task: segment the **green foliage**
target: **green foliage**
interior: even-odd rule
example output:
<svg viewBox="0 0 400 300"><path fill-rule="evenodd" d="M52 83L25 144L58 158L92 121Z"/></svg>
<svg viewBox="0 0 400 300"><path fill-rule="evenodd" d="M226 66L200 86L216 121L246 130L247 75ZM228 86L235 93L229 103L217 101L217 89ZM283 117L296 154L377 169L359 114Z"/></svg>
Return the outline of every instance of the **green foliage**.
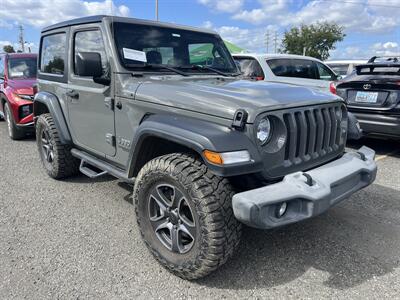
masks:
<svg viewBox="0 0 400 300"><path fill-rule="evenodd" d="M3 47L3 51L6 53L15 53L15 50L12 45L6 45L4 46Z"/></svg>
<svg viewBox="0 0 400 300"><path fill-rule="evenodd" d="M59 74L63 74L64 70L64 60L61 58L56 56L52 59L54 60L50 60L47 65L44 66L44 71L47 73Z"/></svg>
<svg viewBox="0 0 400 300"><path fill-rule="evenodd" d="M329 51L335 49L335 44L343 40L345 36L343 27L335 23L323 22L319 23L308 25L302 25L298 27L294 27L287 31L285 33L282 43L282 48L280 51L283 53L303 55L311 56L325 61L329 56Z"/></svg>

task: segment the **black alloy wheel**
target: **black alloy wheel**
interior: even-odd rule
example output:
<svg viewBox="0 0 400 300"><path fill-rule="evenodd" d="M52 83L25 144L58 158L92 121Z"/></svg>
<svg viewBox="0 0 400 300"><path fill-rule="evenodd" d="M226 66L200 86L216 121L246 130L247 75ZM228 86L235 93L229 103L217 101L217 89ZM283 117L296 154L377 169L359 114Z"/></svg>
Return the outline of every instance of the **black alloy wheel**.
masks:
<svg viewBox="0 0 400 300"><path fill-rule="evenodd" d="M172 185L165 183L154 186L150 191L148 204L149 206L149 218L155 234L161 243L170 251L182 254L188 252L192 247L196 238L196 226L193 213L188 202L180 189Z"/></svg>

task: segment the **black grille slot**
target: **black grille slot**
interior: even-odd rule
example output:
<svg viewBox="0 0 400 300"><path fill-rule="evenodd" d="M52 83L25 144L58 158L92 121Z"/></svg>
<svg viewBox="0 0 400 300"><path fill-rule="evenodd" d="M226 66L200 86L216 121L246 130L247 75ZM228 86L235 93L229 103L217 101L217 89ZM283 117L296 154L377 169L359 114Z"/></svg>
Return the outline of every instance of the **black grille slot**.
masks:
<svg viewBox="0 0 400 300"><path fill-rule="evenodd" d="M321 157L336 151L341 145L338 143L344 143L340 137L341 131L339 119L342 113L341 104L331 104L319 107L307 108L295 111L284 113L283 117L287 130L287 141L285 151L285 160L293 164L297 164Z"/></svg>

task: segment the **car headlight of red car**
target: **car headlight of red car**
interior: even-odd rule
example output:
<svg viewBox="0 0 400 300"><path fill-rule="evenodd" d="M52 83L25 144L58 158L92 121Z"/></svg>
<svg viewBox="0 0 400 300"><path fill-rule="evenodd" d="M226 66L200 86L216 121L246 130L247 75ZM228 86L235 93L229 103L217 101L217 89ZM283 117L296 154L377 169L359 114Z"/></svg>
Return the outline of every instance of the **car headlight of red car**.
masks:
<svg viewBox="0 0 400 300"><path fill-rule="evenodd" d="M15 101L20 101L24 100L27 101L31 101L33 100L33 96L29 95L19 94L13 93L13 97Z"/></svg>

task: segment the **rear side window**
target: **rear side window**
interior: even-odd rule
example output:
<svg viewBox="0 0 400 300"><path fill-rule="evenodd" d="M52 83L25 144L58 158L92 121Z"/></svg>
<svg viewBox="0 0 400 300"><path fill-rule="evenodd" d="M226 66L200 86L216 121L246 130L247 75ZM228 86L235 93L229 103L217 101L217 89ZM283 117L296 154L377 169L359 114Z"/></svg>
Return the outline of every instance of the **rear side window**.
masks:
<svg viewBox="0 0 400 300"><path fill-rule="evenodd" d="M312 60L296 59L273 59L271 60L267 60L267 63L271 69L275 76L284 77L293 77L311 79L319 79L318 72L315 64Z"/></svg>
<svg viewBox="0 0 400 300"><path fill-rule="evenodd" d="M249 57L234 57L235 60L239 65L240 70L245 77L258 78L264 78L264 73L259 63L256 59Z"/></svg>
<svg viewBox="0 0 400 300"><path fill-rule="evenodd" d="M103 70L103 74L107 74L108 65L106 56L105 49L102 37L100 30L92 30L90 31L83 31L75 33L74 48L74 68L76 69L75 64L76 66L76 54L79 52L95 52L100 54L102 65Z"/></svg>
<svg viewBox="0 0 400 300"><path fill-rule="evenodd" d="M60 75L64 74L65 63L66 51L66 33L61 33L43 37L41 51L41 55L40 68L41 72L52 74Z"/></svg>
<svg viewBox="0 0 400 300"><path fill-rule="evenodd" d="M329 68L322 64L318 62L316 62L316 64L318 69L319 79L323 80L330 81L336 80L336 76Z"/></svg>

